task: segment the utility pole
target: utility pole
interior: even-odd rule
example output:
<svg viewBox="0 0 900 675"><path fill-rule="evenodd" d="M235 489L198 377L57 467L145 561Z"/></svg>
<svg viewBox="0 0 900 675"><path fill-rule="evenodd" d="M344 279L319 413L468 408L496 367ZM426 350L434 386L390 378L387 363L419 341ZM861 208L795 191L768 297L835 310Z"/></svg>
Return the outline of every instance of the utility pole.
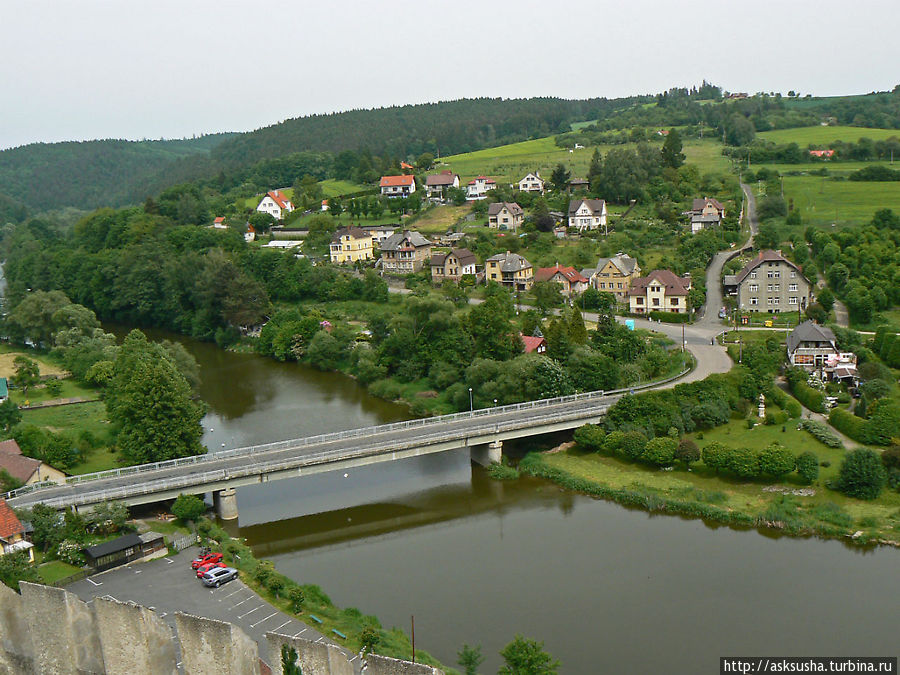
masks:
<svg viewBox="0 0 900 675"><path fill-rule="evenodd" d="M412 662L415 663L415 636L414 619L414 615L411 615L411 632L412 654Z"/></svg>

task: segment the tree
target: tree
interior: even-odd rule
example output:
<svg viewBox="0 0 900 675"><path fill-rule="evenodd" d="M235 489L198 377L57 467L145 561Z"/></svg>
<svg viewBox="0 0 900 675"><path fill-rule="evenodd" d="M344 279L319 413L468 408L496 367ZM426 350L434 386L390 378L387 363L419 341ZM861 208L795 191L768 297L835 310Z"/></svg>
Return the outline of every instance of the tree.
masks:
<svg viewBox="0 0 900 675"><path fill-rule="evenodd" d="M19 581L25 581L36 583L40 583L41 578L36 567L30 561L28 555L25 551L16 551L0 556L0 581L15 591L19 591Z"/></svg>
<svg viewBox="0 0 900 675"><path fill-rule="evenodd" d="M810 484L818 478L819 470L819 464L818 457L812 452L806 451L797 456L796 466L797 473L802 480L808 484Z"/></svg>
<svg viewBox="0 0 900 675"><path fill-rule="evenodd" d="M248 217L249 224L253 226L254 230L257 234L266 234L277 221L271 214L262 212L255 212Z"/></svg>
<svg viewBox="0 0 900 675"><path fill-rule="evenodd" d="M633 461L640 459L647 447L647 437L643 432L637 431L629 431L624 433L621 445L621 452L627 458Z"/></svg>
<svg viewBox="0 0 900 675"><path fill-rule="evenodd" d="M665 437L659 437L651 439L647 442L645 450L641 457L642 461L659 466L671 466L674 462L678 445L677 441L673 438Z"/></svg>
<svg viewBox="0 0 900 675"><path fill-rule="evenodd" d="M505 665L500 668L497 675L556 675L560 662L543 650L543 643L516 635L513 641L505 646L500 653L504 660Z"/></svg>
<svg viewBox="0 0 900 675"><path fill-rule="evenodd" d="M676 128L671 128L661 151L663 164L668 167L676 169L682 166L686 157L682 152L682 142Z"/></svg>
<svg viewBox="0 0 900 675"><path fill-rule="evenodd" d="M29 338L39 345L45 344L48 348L51 344L52 336L60 328L53 319L57 311L66 306L72 304L68 297L61 291L35 291L27 294L12 310L7 318L7 323L12 337L21 342Z"/></svg>
<svg viewBox="0 0 900 675"><path fill-rule="evenodd" d="M846 454L841 464L836 485L837 489L847 495L855 498L869 500L876 499L885 485L887 478L886 472L878 454L872 450L865 447L850 451Z"/></svg>
<svg viewBox="0 0 900 675"><path fill-rule="evenodd" d="M37 384L40 380L40 374L37 362L22 355L19 355L14 358L13 364L15 373L12 378L13 384L22 389L23 396L27 396L27 391L29 387Z"/></svg>
<svg viewBox="0 0 900 675"><path fill-rule="evenodd" d="M114 369L115 374L108 389L107 404L110 418L117 433L116 441L124 456L133 462L142 463L158 461L203 453L206 449L199 443L203 432L200 423L204 410L193 402L191 389L187 381L170 360L161 345L149 342L144 334L134 329L126 338L116 358Z"/></svg>
<svg viewBox="0 0 900 675"><path fill-rule="evenodd" d="M534 283L531 289L531 294L534 300L535 305L543 316L547 315L551 309L558 307L562 304L561 286L557 283L552 281L539 281Z"/></svg>
<svg viewBox="0 0 900 675"><path fill-rule="evenodd" d="M759 467L762 473L775 477L779 477L785 474L792 472L796 467L796 458L790 450L774 442L759 453Z"/></svg>
<svg viewBox="0 0 900 675"><path fill-rule="evenodd" d="M581 313L577 307L573 307L569 317L568 326L569 324L569 339L573 345L583 345L587 343L588 337L583 317Z"/></svg>
<svg viewBox="0 0 900 675"><path fill-rule="evenodd" d="M373 653L382 640L380 633L374 626L369 625L369 626L364 627L360 634L359 638L361 646L361 651L364 653Z"/></svg>
<svg viewBox="0 0 900 675"><path fill-rule="evenodd" d="M719 442L712 442L704 447L701 454L703 463L708 467L714 469L717 475L721 469L728 467L728 459L731 452L730 448Z"/></svg>
<svg viewBox="0 0 900 675"><path fill-rule="evenodd" d="M284 578L277 574L273 574L269 580L267 585L269 590L278 598L280 593L285 587L285 583Z"/></svg>
<svg viewBox="0 0 900 675"><path fill-rule="evenodd" d="M754 238L754 243L757 248L762 249L773 249L778 247L780 243L780 234L777 227L773 224L769 223L765 223L760 225L758 233Z"/></svg>
<svg viewBox="0 0 900 675"><path fill-rule="evenodd" d="M22 420L22 415L17 404L8 398L0 405L0 429L7 433Z"/></svg>
<svg viewBox="0 0 900 675"><path fill-rule="evenodd" d="M175 500L171 508L171 512L177 517L183 521L196 521L206 513L207 507L206 503L197 496L188 494L180 494Z"/></svg>
<svg viewBox="0 0 900 675"><path fill-rule="evenodd" d="M551 175L551 179L550 180L556 190L561 192L566 190L568 186L571 174L561 162L554 169Z"/></svg>
<svg viewBox="0 0 900 675"><path fill-rule="evenodd" d="M760 473L760 466L759 453L753 449L743 447L732 450L728 458L728 469L741 478L748 479L758 477Z"/></svg>
<svg viewBox="0 0 900 675"><path fill-rule="evenodd" d="M429 152L425 152L419 155L416 161L416 167L421 170L424 171L430 170L433 166L434 162L434 155Z"/></svg>
<svg viewBox="0 0 900 675"><path fill-rule="evenodd" d="M482 654L480 645L472 647L464 643L459 651L457 655L459 665L463 668L465 675L477 675L477 669L485 659Z"/></svg>
<svg viewBox="0 0 900 675"><path fill-rule="evenodd" d="M818 303L823 307L826 312L830 312L834 305L835 300L834 295L828 287L824 287L819 290L816 298Z"/></svg>
<svg viewBox="0 0 900 675"><path fill-rule="evenodd" d="M691 440L687 438L683 438L679 442L675 452L675 459L683 463L686 468L690 469L690 464L699 461L701 457L700 451L697 445Z"/></svg>
<svg viewBox="0 0 900 675"><path fill-rule="evenodd" d="M287 596L291 604L292 611L296 614L298 614L302 612L304 601L305 603L305 594L303 589L300 586L294 585L289 588Z"/></svg>
<svg viewBox="0 0 900 675"><path fill-rule="evenodd" d="M739 146L749 144L753 139L755 135L754 125L750 120L739 113L734 113L726 119L724 124L725 140L728 145Z"/></svg>
<svg viewBox="0 0 900 675"><path fill-rule="evenodd" d="M297 662L298 660L298 654L296 650L287 644L283 644L281 648L281 663L283 675L303 675L301 667Z"/></svg>

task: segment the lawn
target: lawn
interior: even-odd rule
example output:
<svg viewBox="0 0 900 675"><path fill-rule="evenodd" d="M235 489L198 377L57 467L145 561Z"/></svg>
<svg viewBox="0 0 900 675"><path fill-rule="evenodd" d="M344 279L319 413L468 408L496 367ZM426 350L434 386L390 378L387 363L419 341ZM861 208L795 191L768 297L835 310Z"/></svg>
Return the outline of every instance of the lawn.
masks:
<svg viewBox="0 0 900 675"><path fill-rule="evenodd" d="M78 573L82 570L78 567L71 565L60 560L52 560L39 565L37 569L43 583L47 585L53 585L54 583Z"/></svg>
<svg viewBox="0 0 900 675"><path fill-rule="evenodd" d="M868 166L878 165L890 168L900 168L900 160L892 164L888 159L884 161L848 161L826 162L808 162L795 164L775 163L752 164L751 169L757 170L762 166L785 175L804 173L811 173L825 168L830 176L846 176L853 172Z"/></svg>
<svg viewBox="0 0 900 675"><path fill-rule="evenodd" d="M63 375L67 372L62 368L46 359L32 350L25 350L12 347L8 345L0 345L0 377L11 378L15 373L13 362L17 356L24 356L38 363L40 375Z"/></svg>
<svg viewBox="0 0 900 675"><path fill-rule="evenodd" d="M415 221L413 227L420 232L428 234L444 234L454 226L461 219L471 211L471 204L466 204L461 206L440 205L430 208L422 217Z"/></svg>
<svg viewBox="0 0 900 675"><path fill-rule="evenodd" d="M319 183L326 198L356 193L372 187L352 182L336 179L328 179Z"/></svg>
<svg viewBox="0 0 900 675"><path fill-rule="evenodd" d="M722 154L722 144L716 140L706 139L686 139L683 144L683 152L686 157L686 162L697 165L701 174L712 173L728 173L731 168L731 161Z"/></svg>
<svg viewBox="0 0 900 675"><path fill-rule="evenodd" d="M83 474L119 467L117 456L108 449L110 426L107 420L105 405L101 402L91 402L22 411L22 423L35 425L57 433L64 432L75 438L83 431L88 431L96 438L99 446L90 452L85 461L74 466L68 472L72 474Z"/></svg>
<svg viewBox="0 0 900 675"><path fill-rule="evenodd" d="M777 130L758 133L757 137L762 140L783 144L796 142L800 147L804 148L811 144L818 145L825 145L837 140L848 142L855 142L864 137L877 141L893 137L900 137L900 130L892 129L882 129L842 126L819 126Z"/></svg>
<svg viewBox="0 0 900 675"><path fill-rule="evenodd" d="M900 213L900 182L859 182L839 180L833 180L827 177L807 176L786 176L784 180L785 197L793 202L795 208L799 210L804 223L841 226L868 222L878 209L889 208Z"/></svg>
<svg viewBox="0 0 900 675"><path fill-rule="evenodd" d="M63 378L58 380L61 386L59 394L52 394L45 385L37 387L29 387L26 396L18 389L11 389L11 397L18 405L24 405L26 401L32 405L55 399L70 398L97 399L98 395L97 390L83 386L71 378Z"/></svg>

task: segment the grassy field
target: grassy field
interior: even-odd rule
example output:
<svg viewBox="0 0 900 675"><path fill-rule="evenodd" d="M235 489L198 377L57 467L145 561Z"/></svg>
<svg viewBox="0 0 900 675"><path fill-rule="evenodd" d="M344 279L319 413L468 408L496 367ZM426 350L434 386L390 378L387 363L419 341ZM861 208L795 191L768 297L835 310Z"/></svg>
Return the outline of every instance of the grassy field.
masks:
<svg viewBox="0 0 900 675"><path fill-rule="evenodd" d="M15 373L13 362L17 356L24 356L38 363L40 375L63 375L66 371L57 365L38 355L32 350L17 349L8 345L0 345L0 377L11 378Z"/></svg>
<svg viewBox="0 0 900 675"><path fill-rule="evenodd" d="M444 234L450 229L471 210L471 204L466 204L461 206L439 205L432 208L424 215L414 223L415 229L423 233L430 234Z"/></svg>
<svg viewBox="0 0 900 675"><path fill-rule="evenodd" d="M79 572L80 568L69 564L59 560L53 560L40 564L37 569L43 583L47 585L51 585L60 580L71 576Z"/></svg>
<svg viewBox="0 0 900 675"><path fill-rule="evenodd" d="M706 139L702 140L696 139L689 139L684 142L683 151L686 157L686 162L697 165L702 174L709 173L729 173L731 166L731 161L722 154L722 144L717 141Z"/></svg>
<svg viewBox="0 0 900 675"><path fill-rule="evenodd" d="M893 137L900 137L900 130L892 129L882 129L842 126L816 126L777 130L758 133L757 137L762 140L783 144L794 142L804 148L810 144L821 145L837 140L848 142L855 142L864 137L877 141Z"/></svg>
<svg viewBox="0 0 900 675"><path fill-rule="evenodd" d="M825 168L830 176L845 176L853 172L868 166L879 165L889 168L900 168L900 158L893 164L889 161L851 161L829 162L810 162L794 164L776 163L752 164L751 169L757 170L762 166L783 174L810 173Z"/></svg>
<svg viewBox="0 0 900 675"><path fill-rule="evenodd" d="M328 179L319 183L326 198L355 193L367 189L367 186L347 181L335 179Z"/></svg>
<svg viewBox="0 0 900 675"><path fill-rule="evenodd" d="M76 438L81 431L88 431L97 439L101 446L91 451L83 462L76 465L68 471L73 474L79 474L105 470L119 466L117 461L118 457L107 448L110 428L103 402L92 402L22 411L22 424L30 424L56 432L66 432Z"/></svg>
<svg viewBox="0 0 900 675"><path fill-rule="evenodd" d="M785 198L793 200L794 208L799 209L803 222L822 225L848 225L868 222L877 210L887 208L900 212L900 182L860 182L832 180L826 177L808 176L786 176L784 180Z"/></svg>

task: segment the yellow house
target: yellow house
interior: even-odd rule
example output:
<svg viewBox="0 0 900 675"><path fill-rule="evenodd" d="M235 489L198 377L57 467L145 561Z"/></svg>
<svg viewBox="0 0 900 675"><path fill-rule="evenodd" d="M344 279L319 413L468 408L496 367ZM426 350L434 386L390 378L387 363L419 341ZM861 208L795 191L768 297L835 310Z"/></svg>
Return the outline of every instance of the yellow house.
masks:
<svg viewBox="0 0 900 675"><path fill-rule="evenodd" d="M640 277L641 269L635 259L623 253L619 253L613 257L600 259L596 268L587 275L588 270L584 270L582 274L589 277L594 288L598 290L613 293L620 302L626 302L627 294L633 281Z"/></svg>
<svg viewBox="0 0 900 675"><path fill-rule="evenodd" d="M338 229L332 237L330 247L330 262L339 264L355 262L359 260L371 260L373 256L373 237L371 233L361 228L351 227Z"/></svg>
<svg viewBox="0 0 900 675"><path fill-rule="evenodd" d="M507 251L505 254L498 254L487 259L485 266L485 281L495 281L509 287L522 291L527 291L533 284L534 271L531 263L521 255Z"/></svg>
<svg viewBox="0 0 900 675"><path fill-rule="evenodd" d="M686 313L690 310L688 304L691 281L690 277L680 277L668 270L655 270L645 277L641 277L634 280L628 293L629 303L629 312L636 314L647 314L653 311L662 311L674 313Z"/></svg>

